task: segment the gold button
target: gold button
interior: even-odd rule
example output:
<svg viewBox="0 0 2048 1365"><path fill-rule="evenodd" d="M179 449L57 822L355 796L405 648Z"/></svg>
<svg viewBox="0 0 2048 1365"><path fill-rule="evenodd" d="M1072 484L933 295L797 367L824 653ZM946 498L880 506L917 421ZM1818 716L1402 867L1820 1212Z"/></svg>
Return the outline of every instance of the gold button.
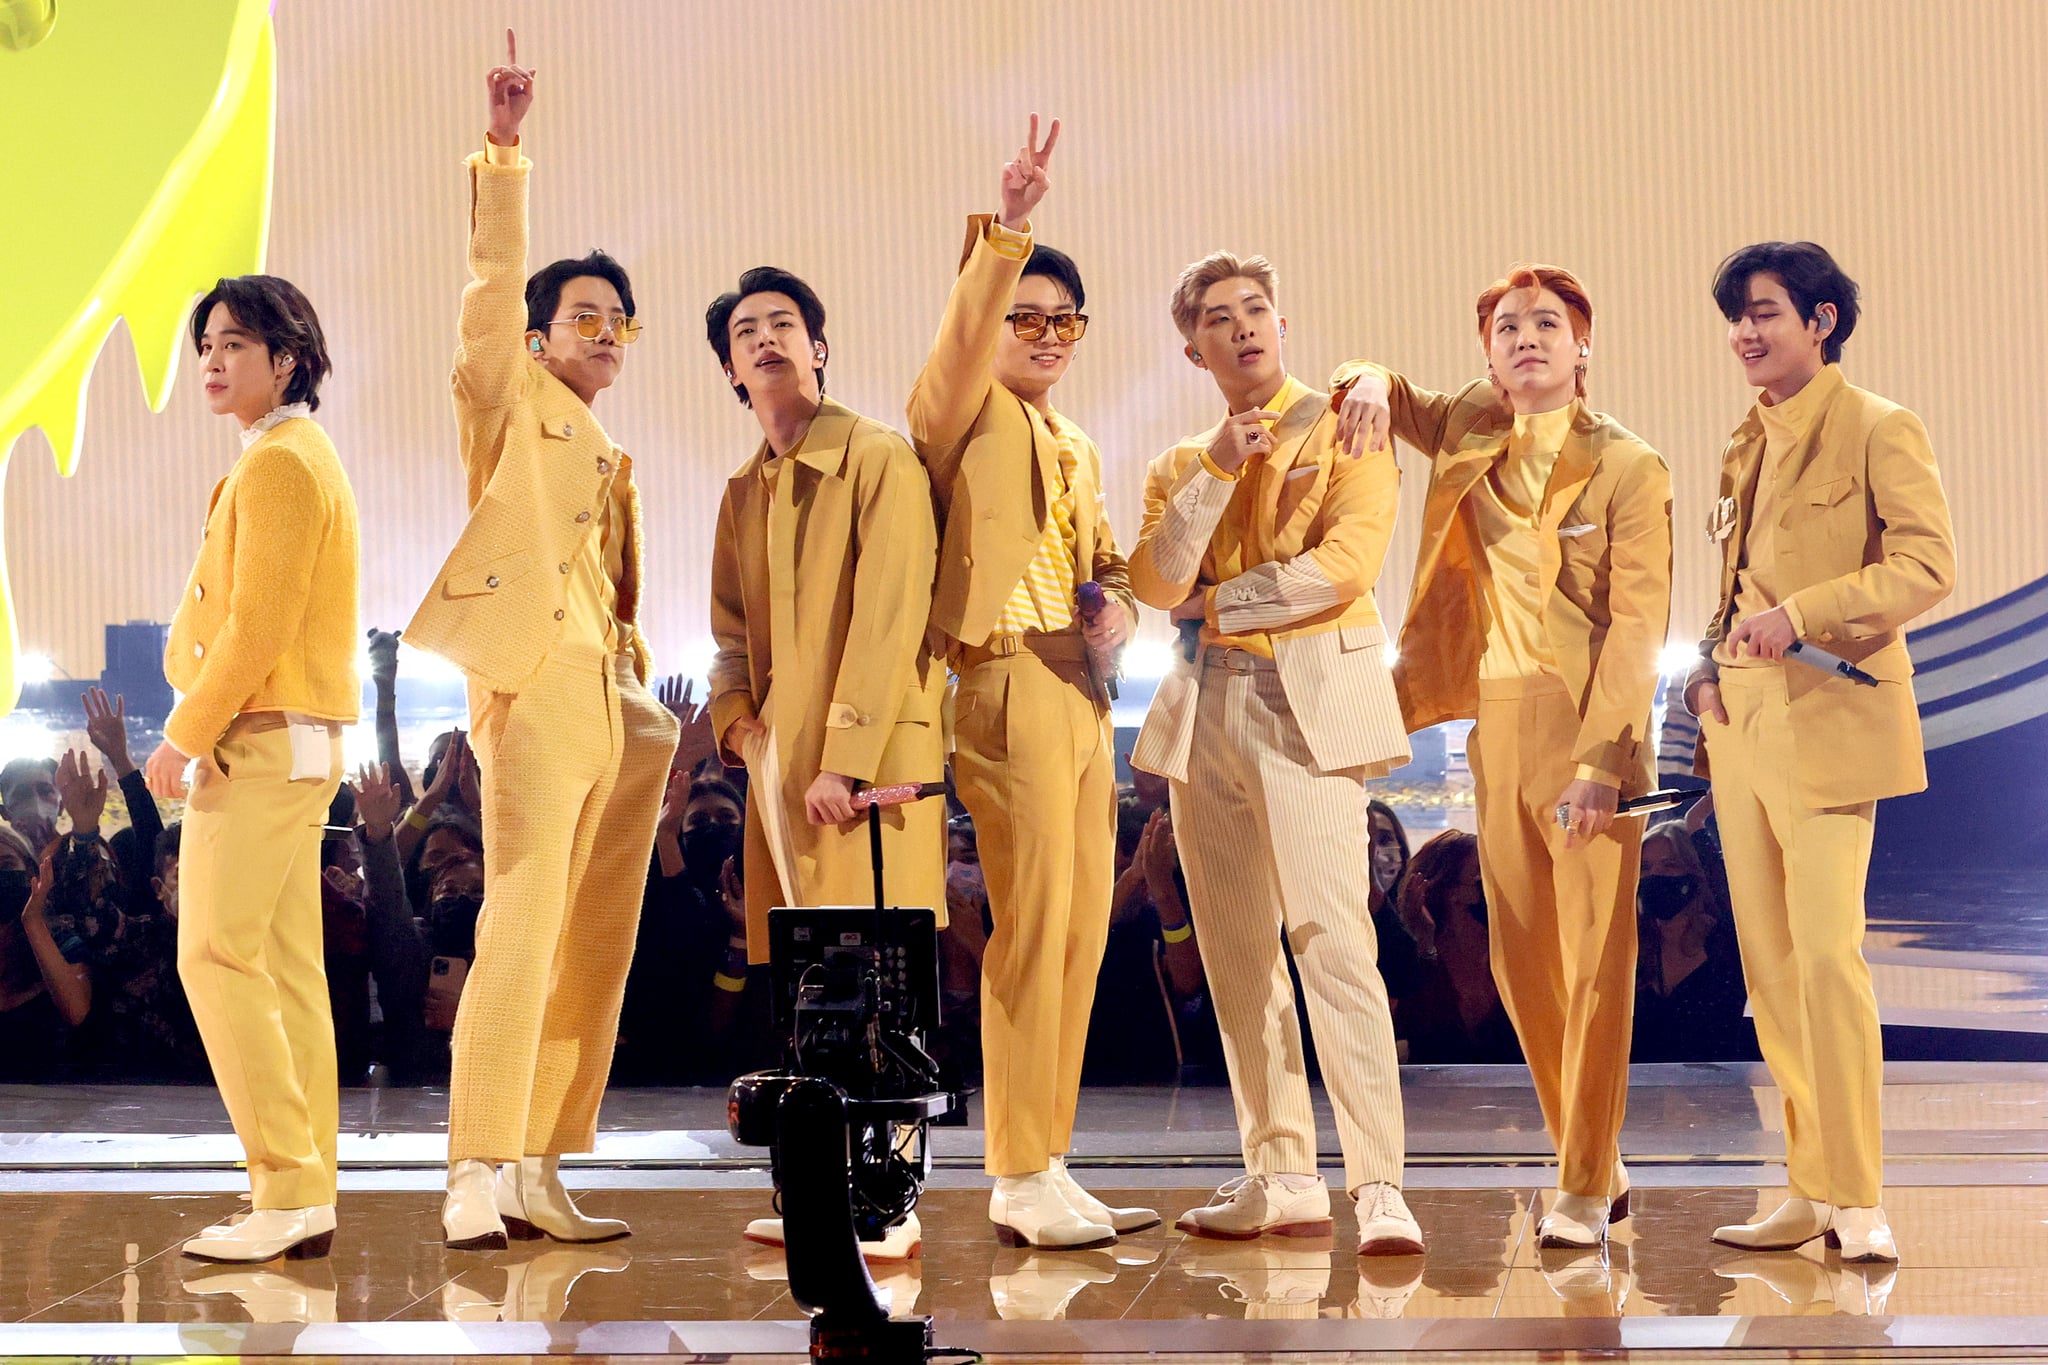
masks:
<svg viewBox="0 0 2048 1365"><path fill-rule="evenodd" d="M563 562L558 566L561 573L565 574L569 573L571 567L568 562Z"/></svg>
<svg viewBox="0 0 2048 1365"><path fill-rule="evenodd" d="M597 468L599 473L604 474L611 472L611 465L607 460L600 458L597 462Z"/></svg>
<svg viewBox="0 0 2048 1365"><path fill-rule="evenodd" d="M497 575L487 577L486 586L493 589L500 585L500 579Z"/></svg>
<svg viewBox="0 0 2048 1365"><path fill-rule="evenodd" d="M564 422L563 433L565 437L573 438L575 430L573 424Z"/></svg>
<svg viewBox="0 0 2048 1365"><path fill-rule="evenodd" d="M564 619L565 613L563 610L559 609L554 612L554 619L559 621Z"/></svg>
<svg viewBox="0 0 2048 1365"><path fill-rule="evenodd" d="M584 523L589 521L591 514L587 511L583 511L578 513L575 519L577 523Z"/></svg>
<svg viewBox="0 0 2048 1365"><path fill-rule="evenodd" d="M195 600L204 600L205 592L203 585L195 585L194 592L195 596Z"/></svg>
<svg viewBox="0 0 2048 1365"><path fill-rule="evenodd" d="M194 656L203 658L205 651L204 643L195 643L193 647Z"/></svg>

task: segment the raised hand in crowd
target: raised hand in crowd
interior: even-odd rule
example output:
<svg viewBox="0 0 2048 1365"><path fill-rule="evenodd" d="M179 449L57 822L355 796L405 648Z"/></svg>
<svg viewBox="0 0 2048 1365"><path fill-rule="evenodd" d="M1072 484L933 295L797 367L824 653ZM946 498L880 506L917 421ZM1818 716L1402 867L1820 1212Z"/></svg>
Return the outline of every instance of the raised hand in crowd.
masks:
<svg viewBox="0 0 2048 1365"><path fill-rule="evenodd" d="M131 757L126 726L124 697L117 695L111 701L102 687L94 686L81 696L86 718L86 731L88 739L104 758L118 782L137 770L138 766Z"/></svg>
<svg viewBox="0 0 2048 1365"><path fill-rule="evenodd" d="M679 876L686 869L680 838L683 821L690 799L691 775L689 769L677 767L669 773L657 821L655 844L661 875L665 879Z"/></svg>
<svg viewBox="0 0 2048 1365"><path fill-rule="evenodd" d="M402 806L402 796L391 776L389 765L381 763L362 765L352 786L356 800L356 811L361 821L364 838L379 844L389 838L397 824Z"/></svg>
<svg viewBox="0 0 2048 1365"><path fill-rule="evenodd" d="M416 796L402 761L396 707L396 686L401 632L381 630L373 627L367 633L370 674L375 700L374 716L378 758L388 769L403 804L410 805Z"/></svg>
<svg viewBox="0 0 2048 1365"><path fill-rule="evenodd" d="M521 123L532 105L536 69L524 68L517 64L516 35L509 27L506 31L507 52L505 64L492 67L487 76L489 107L489 134L492 141L502 146L511 146L519 140Z"/></svg>
<svg viewBox="0 0 2048 1365"><path fill-rule="evenodd" d="M709 702L693 704L694 681L678 674L659 680L656 689L657 700L677 718L680 724L677 748L671 763L671 770L693 774L701 762L718 757L717 737L712 730Z"/></svg>
<svg viewBox="0 0 2048 1365"><path fill-rule="evenodd" d="M427 823L458 787L459 774L467 755L467 735L458 728L452 732L431 780L398 830L398 853L402 863L409 863L415 850L424 837Z"/></svg>
<svg viewBox="0 0 2048 1365"><path fill-rule="evenodd" d="M75 1028L84 1022L91 1010L92 984L89 965L68 961L55 939L46 916L47 902L55 884L56 842L42 851L35 879L21 916L21 924L52 1002L67 1026Z"/></svg>
<svg viewBox="0 0 2048 1365"><path fill-rule="evenodd" d="M68 748L59 763L55 780L64 812L70 817L72 833L81 836L97 835L106 803L109 787L105 769L95 769L88 754Z"/></svg>

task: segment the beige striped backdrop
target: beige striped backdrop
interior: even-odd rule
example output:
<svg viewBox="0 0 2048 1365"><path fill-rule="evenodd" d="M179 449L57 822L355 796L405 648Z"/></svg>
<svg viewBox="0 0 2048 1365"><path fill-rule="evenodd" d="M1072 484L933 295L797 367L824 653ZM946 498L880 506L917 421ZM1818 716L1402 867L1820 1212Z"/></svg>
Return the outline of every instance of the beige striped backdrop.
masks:
<svg viewBox="0 0 2048 1365"><path fill-rule="evenodd" d="M996 173L1035 108L1068 120L1039 230L1082 264L1094 324L1059 401L1102 445L1110 510L1124 540L1135 534L1144 461L1218 412L1214 388L1181 359L1165 300L1178 266L1220 245L1276 260L1292 369L1319 382L1335 361L1364 352L1446 387L1478 372L1470 300L1511 260L1541 258L1581 271L1599 308L1593 397L1671 459L1679 525L1674 631L1694 631L1712 603L1704 522L1719 445L1748 402L1706 287L1725 251L1760 236L1821 239L1865 285L1866 320L1847 351L1849 376L1921 411L1933 433L1957 507L1963 586L1944 612L1972 606L2044 573L2042 263L2048 260L2048 4L2025 0L1956 3L1368 0L1251 5L1189 0L1036 4L948 0L793 3L287 0L278 9L280 91L271 269L301 283L320 308L337 364L322 413L354 475L364 517L366 622L402 624L463 519L445 377L462 274L463 155L482 138L482 78L511 22L540 78L531 123L537 260L602 244L631 266L649 329L598 415L637 460L652 543L647 614L657 653L672 665L702 662L712 515L725 477L758 433L725 388L700 333L703 305L747 266L774 261L811 278L831 309L832 392L893 423L939 316L967 212L993 207ZM80 472L66 485L32 433L7 467L6 530L25 646L81 677L100 668L102 622L169 615L191 558L209 486L238 451L231 429L202 413L189 364L164 415L145 412L125 334L116 332L94 379ZM1422 488L1413 476L1379 596L1391 622L1404 604Z"/></svg>

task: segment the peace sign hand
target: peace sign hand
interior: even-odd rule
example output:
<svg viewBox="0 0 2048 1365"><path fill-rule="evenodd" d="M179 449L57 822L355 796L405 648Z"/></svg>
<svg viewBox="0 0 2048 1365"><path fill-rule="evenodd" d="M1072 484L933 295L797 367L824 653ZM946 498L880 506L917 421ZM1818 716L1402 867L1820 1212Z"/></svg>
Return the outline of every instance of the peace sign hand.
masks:
<svg viewBox="0 0 2048 1365"><path fill-rule="evenodd" d="M1038 144L1039 116L1035 113L1030 116L1028 140L1014 159L1004 165L1001 178L1001 223L1012 231L1023 231L1032 210L1049 190L1049 162L1061 130L1061 122L1056 118L1052 121L1043 146Z"/></svg>
<svg viewBox="0 0 2048 1365"><path fill-rule="evenodd" d="M505 64L492 67L487 76L490 139L499 145L510 146L518 141L520 126L532 103L535 69L521 68L517 62L515 33L507 28L507 55Z"/></svg>

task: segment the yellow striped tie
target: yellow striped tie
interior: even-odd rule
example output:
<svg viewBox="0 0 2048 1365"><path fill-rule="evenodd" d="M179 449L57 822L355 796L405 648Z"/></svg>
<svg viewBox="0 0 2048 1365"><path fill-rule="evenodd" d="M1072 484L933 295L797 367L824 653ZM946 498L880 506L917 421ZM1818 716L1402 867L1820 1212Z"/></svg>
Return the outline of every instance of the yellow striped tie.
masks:
<svg viewBox="0 0 2048 1365"><path fill-rule="evenodd" d="M1050 513L1035 555L1013 591L996 625L998 635L1070 630L1075 620L1075 510L1074 477L1079 461L1072 434L1063 421L1048 415L1045 420L1056 441L1061 484L1051 502Z"/></svg>

